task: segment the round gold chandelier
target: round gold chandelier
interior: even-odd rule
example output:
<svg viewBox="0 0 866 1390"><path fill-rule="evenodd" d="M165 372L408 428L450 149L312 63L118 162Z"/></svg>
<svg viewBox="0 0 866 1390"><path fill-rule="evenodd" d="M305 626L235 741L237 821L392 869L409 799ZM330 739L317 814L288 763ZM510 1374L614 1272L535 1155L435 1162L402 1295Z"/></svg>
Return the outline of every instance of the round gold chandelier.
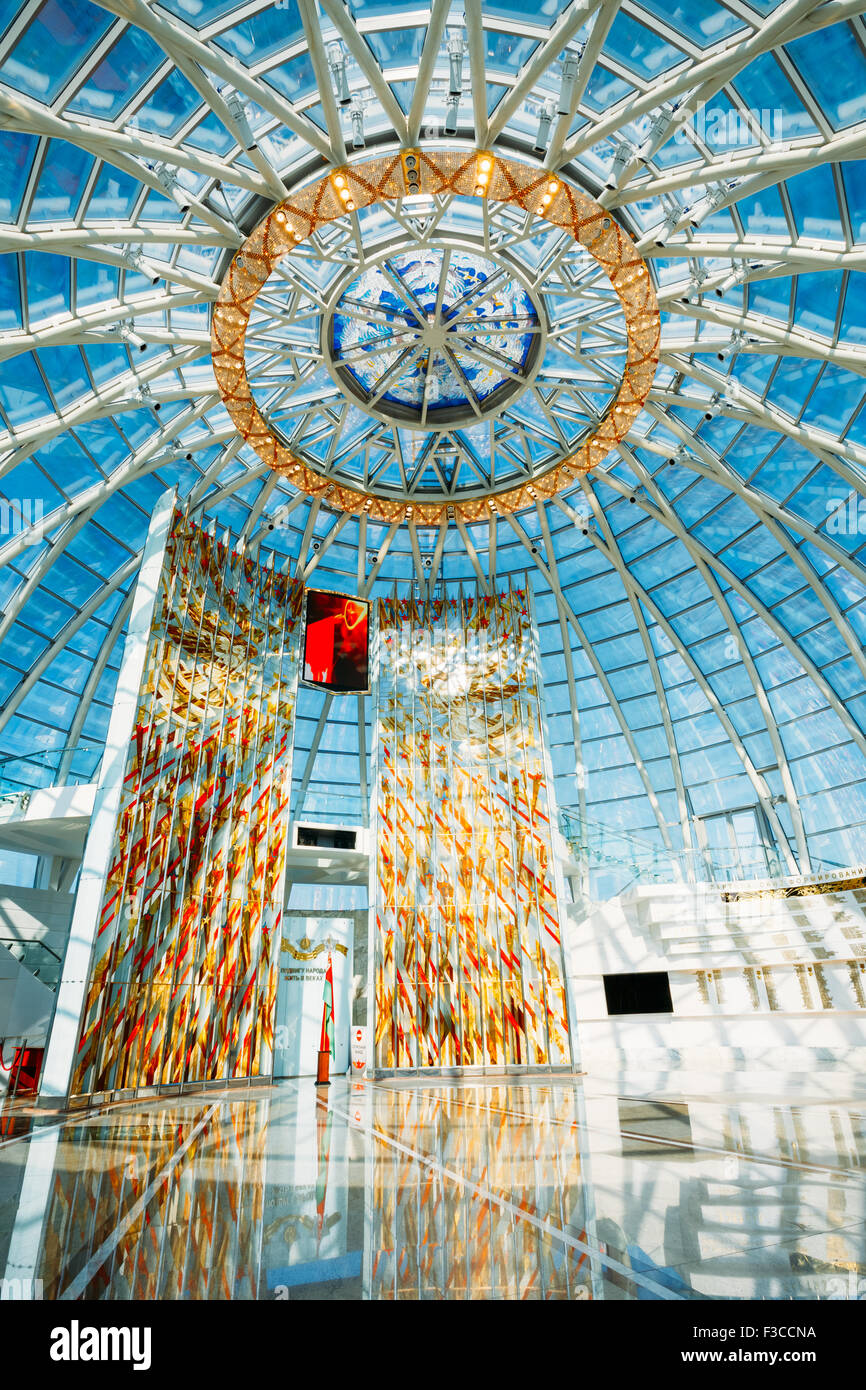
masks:
<svg viewBox="0 0 866 1390"><path fill-rule="evenodd" d="M577 477L598 465L631 428L649 393L658 365L660 329L658 304L649 272L632 239L603 207L555 174L484 150L409 149L343 166L290 194L263 219L232 258L213 311L211 333L214 374L224 403L241 436L267 465L302 492L326 502L332 508L387 523L409 518L420 526L437 526L449 516L468 523L516 512L571 486ZM419 195L442 196L451 194L511 205L570 234L602 268L619 301L626 324L627 352L621 384L602 418L577 447L525 482L461 500L428 502L382 496L328 476L292 451L272 429L253 398L245 362L246 335L253 305L278 263L321 227L354 211Z"/></svg>

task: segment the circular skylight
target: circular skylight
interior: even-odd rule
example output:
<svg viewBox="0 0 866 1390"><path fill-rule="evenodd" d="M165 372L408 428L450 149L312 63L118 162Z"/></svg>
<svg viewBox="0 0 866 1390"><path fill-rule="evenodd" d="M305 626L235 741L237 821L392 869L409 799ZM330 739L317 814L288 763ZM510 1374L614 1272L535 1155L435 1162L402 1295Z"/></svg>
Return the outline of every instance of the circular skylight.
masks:
<svg viewBox="0 0 866 1390"><path fill-rule="evenodd" d="M369 411L424 429L434 429L479 420L525 386L531 349L538 346L539 310L514 270L461 248L427 246L389 258L355 276L338 297L331 320L328 348L335 371Z"/></svg>

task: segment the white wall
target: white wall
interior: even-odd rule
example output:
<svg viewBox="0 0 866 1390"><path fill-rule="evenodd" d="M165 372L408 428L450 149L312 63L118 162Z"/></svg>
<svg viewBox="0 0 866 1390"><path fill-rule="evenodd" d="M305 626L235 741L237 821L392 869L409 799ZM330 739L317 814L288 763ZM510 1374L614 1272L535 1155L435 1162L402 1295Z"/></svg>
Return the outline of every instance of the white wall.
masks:
<svg viewBox="0 0 866 1390"><path fill-rule="evenodd" d="M766 897L724 903L719 886L647 886L601 905L580 921L576 907L570 911L565 940L567 964L574 1000L580 1061L584 1068L612 1063L647 1066L673 1061L713 1067L752 1058L771 1065L809 1067L823 1060L861 1064L866 1058L866 892L858 890L803 897ZM669 971L673 1014L607 1015L603 974Z"/></svg>

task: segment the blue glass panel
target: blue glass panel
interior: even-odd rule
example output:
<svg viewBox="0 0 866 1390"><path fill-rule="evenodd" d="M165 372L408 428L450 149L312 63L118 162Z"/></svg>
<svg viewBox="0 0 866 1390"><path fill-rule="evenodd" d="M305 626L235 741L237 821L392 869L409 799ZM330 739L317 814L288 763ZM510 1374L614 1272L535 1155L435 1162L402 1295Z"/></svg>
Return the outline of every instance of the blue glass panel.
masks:
<svg viewBox="0 0 866 1390"><path fill-rule="evenodd" d="M748 286L748 300L750 311L782 320L787 323L789 319L792 288L792 278L782 276L771 279L755 281Z"/></svg>
<svg viewBox="0 0 866 1390"><path fill-rule="evenodd" d="M162 222L178 224L183 219L179 208L169 196L160 192L152 191L146 199L138 216L140 222Z"/></svg>
<svg viewBox="0 0 866 1390"><path fill-rule="evenodd" d="M87 658L75 653L69 648L65 648L52 660L49 669L52 685L60 685L66 690L80 694L83 690L92 664ZM35 689L40 689L45 684L41 682Z"/></svg>
<svg viewBox="0 0 866 1390"><path fill-rule="evenodd" d="M813 238L844 240L836 192L831 169L828 165L819 165L786 181L786 187L792 208L798 233L802 236Z"/></svg>
<svg viewBox="0 0 866 1390"><path fill-rule="evenodd" d="M140 29L130 26L97 66L85 84L68 105L71 111L111 121L128 104L138 90L166 60L166 56L153 39Z"/></svg>
<svg viewBox="0 0 866 1390"><path fill-rule="evenodd" d="M265 81L290 100L295 101L317 90L317 83L309 53L303 53L278 67L271 69L263 76Z"/></svg>
<svg viewBox="0 0 866 1390"><path fill-rule="evenodd" d="M802 417L803 423L812 424L831 431L836 434L842 430L850 417L862 401L866 387L862 378L834 364L828 363L812 396L806 406Z"/></svg>
<svg viewBox="0 0 866 1390"><path fill-rule="evenodd" d="M756 58L734 78L734 86L755 114L759 114L761 129L771 139L777 141L787 140L816 132L816 126L772 54L766 53Z"/></svg>
<svg viewBox="0 0 866 1390"><path fill-rule="evenodd" d="M740 218L745 232L754 235L764 234L785 237L789 235L788 224L779 192L776 187L769 187L751 195L740 198L736 205L736 211Z"/></svg>
<svg viewBox="0 0 866 1390"><path fill-rule="evenodd" d="M101 304L118 298L119 273L116 268L80 259L75 262L76 278L76 306L79 310L97 304Z"/></svg>
<svg viewBox="0 0 866 1390"><path fill-rule="evenodd" d="M72 219L76 214L85 183L93 167L94 156L64 141L53 140L49 143L28 219L32 222L49 222Z"/></svg>
<svg viewBox="0 0 866 1390"><path fill-rule="evenodd" d="M47 0L34 17L14 46L0 70L0 75L6 84L44 103L52 102L83 62L100 37L114 21L114 17L85 0Z"/></svg>
<svg viewBox="0 0 866 1390"><path fill-rule="evenodd" d="M713 96L710 104L699 111L694 121L695 130L713 153L718 154L734 149L753 147L760 143L750 123L736 106L720 91Z"/></svg>
<svg viewBox="0 0 866 1390"><path fill-rule="evenodd" d="M784 358L780 362L766 395L766 399L797 419L807 394L811 389L822 364L817 360Z"/></svg>
<svg viewBox="0 0 866 1390"><path fill-rule="evenodd" d="M739 355L735 358L729 374L731 378L741 384L747 389L761 396L778 358L767 355L749 353ZM764 439L763 453L767 447L765 433L762 429L759 433ZM753 436L753 440L756 444L759 436Z"/></svg>
<svg viewBox="0 0 866 1390"><path fill-rule="evenodd" d="M846 162L841 167L845 192L854 241L861 242L866 240L866 160Z"/></svg>
<svg viewBox="0 0 866 1390"><path fill-rule="evenodd" d="M130 558L130 550L112 539L100 526L90 523L81 530L66 547L66 553L97 573L106 580Z"/></svg>
<svg viewBox="0 0 866 1390"><path fill-rule="evenodd" d="M18 706L22 716L39 720L58 728L68 728L71 723L78 705L78 701L74 693L61 691L55 686L43 681L36 684Z"/></svg>
<svg viewBox="0 0 866 1390"><path fill-rule="evenodd" d="M411 27L386 30L377 33L371 32L364 36L381 67L406 66L420 58L426 33L426 27Z"/></svg>
<svg viewBox="0 0 866 1390"><path fill-rule="evenodd" d="M862 273L852 272L849 276L840 323L839 334L840 339L856 343L866 343L866 278Z"/></svg>
<svg viewBox="0 0 866 1390"><path fill-rule="evenodd" d="M495 0L491 3L484 1L484 14L494 17L525 22L529 16L524 0ZM531 15L533 22L551 24L567 7L570 0L537 0Z"/></svg>
<svg viewBox="0 0 866 1390"><path fill-rule="evenodd" d="M63 408L74 403L80 396L91 392L92 388L86 372L81 352L77 347L70 346L64 347L44 347L39 350L37 356L58 407Z"/></svg>
<svg viewBox="0 0 866 1390"><path fill-rule="evenodd" d="M14 223L17 219L37 143L37 137L4 131L0 131L0 221Z"/></svg>
<svg viewBox="0 0 866 1390"><path fill-rule="evenodd" d="M55 484L69 497L91 484L103 481L103 475L70 434L65 434L40 446L35 458Z"/></svg>
<svg viewBox="0 0 866 1390"><path fill-rule="evenodd" d="M281 51L302 37L304 32L296 0L285 0L285 5L271 5L233 28L226 30L211 41L248 66L255 62L261 62Z"/></svg>
<svg viewBox="0 0 866 1390"><path fill-rule="evenodd" d="M24 257L26 294L31 325L46 318L55 318L70 311L70 260L66 257L48 253L27 251Z"/></svg>
<svg viewBox="0 0 866 1390"><path fill-rule="evenodd" d="M795 304L795 322L799 328L831 338L834 336L836 317L842 285L842 273L829 271L798 276Z"/></svg>
<svg viewBox="0 0 866 1390"><path fill-rule="evenodd" d="M0 404L11 426L22 425L47 414L54 414L54 410L32 353L26 353L0 363Z"/></svg>
<svg viewBox="0 0 866 1390"><path fill-rule="evenodd" d="M63 602L55 595L50 595L42 585L34 594L33 602L28 605L26 616L28 622L38 632L53 639L74 615L74 606Z"/></svg>
<svg viewBox="0 0 866 1390"><path fill-rule="evenodd" d="M99 512L100 524L104 525L109 534L122 538L124 544L134 551L140 548L146 535L150 518L116 492L106 500Z"/></svg>
<svg viewBox="0 0 866 1390"><path fill-rule="evenodd" d="M622 79L600 65L596 64L586 88L583 103L597 112L602 112L634 91L633 87Z"/></svg>
<svg viewBox="0 0 866 1390"><path fill-rule="evenodd" d="M30 627L15 623L0 645L0 663L25 671L44 653L48 644L44 637L34 631ZM5 742L5 747L15 747L14 743Z"/></svg>
<svg viewBox="0 0 866 1390"><path fill-rule="evenodd" d="M128 125L169 138L187 121L193 112L201 103L201 98L184 76L175 69L156 89L145 104L131 118Z"/></svg>
<svg viewBox="0 0 866 1390"><path fill-rule="evenodd" d="M866 119L866 60L849 26L839 23L821 29L805 37L794 40L786 48L805 80L806 85L820 103L824 112L836 129L842 129Z"/></svg>
<svg viewBox="0 0 866 1390"><path fill-rule="evenodd" d="M211 112L191 130L184 138L183 144L218 155L224 155L236 142L219 119L215 113Z"/></svg>
<svg viewBox="0 0 866 1390"><path fill-rule="evenodd" d="M101 584L94 574L90 574L65 553L57 557L43 581L39 594L45 591L58 595L80 607L95 595Z"/></svg>
<svg viewBox="0 0 866 1390"><path fill-rule="evenodd" d="M131 176L108 165L104 164L95 184L88 203L87 212L88 219L123 220L130 218L135 201L141 190L141 184Z"/></svg>
<svg viewBox="0 0 866 1390"><path fill-rule="evenodd" d="M621 10L616 18L604 43L602 54L607 53L620 64L635 71L642 79L649 81L674 66L685 61L685 54L645 26Z"/></svg>
<svg viewBox="0 0 866 1390"><path fill-rule="evenodd" d="M672 4L667 0L641 0L642 8L655 15L671 28L679 31L701 48L714 44L745 27L742 20L712 0L684 0Z"/></svg>
<svg viewBox="0 0 866 1390"><path fill-rule="evenodd" d="M238 8L238 0L159 0L160 6L193 27L201 28L215 22L231 11Z"/></svg>
<svg viewBox="0 0 866 1390"><path fill-rule="evenodd" d="M0 255L0 330L8 332L22 328L22 321L18 257L13 254Z"/></svg>
<svg viewBox="0 0 866 1390"><path fill-rule="evenodd" d="M98 387L129 370L129 362L126 350L118 344L98 344L84 349L84 356L95 383Z"/></svg>
<svg viewBox="0 0 866 1390"><path fill-rule="evenodd" d="M30 507L26 514L34 518L38 513L38 505L41 501L43 514L46 518L53 509L63 503L65 499L53 485L42 469L32 460L28 459L23 461L5 474L0 485L3 494L8 500L23 503L29 500ZM20 507L17 514L21 515Z"/></svg>
<svg viewBox="0 0 866 1390"><path fill-rule="evenodd" d="M488 68L497 69L516 74L539 45L536 40L494 30L484 30L486 49L486 64Z"/></svg>

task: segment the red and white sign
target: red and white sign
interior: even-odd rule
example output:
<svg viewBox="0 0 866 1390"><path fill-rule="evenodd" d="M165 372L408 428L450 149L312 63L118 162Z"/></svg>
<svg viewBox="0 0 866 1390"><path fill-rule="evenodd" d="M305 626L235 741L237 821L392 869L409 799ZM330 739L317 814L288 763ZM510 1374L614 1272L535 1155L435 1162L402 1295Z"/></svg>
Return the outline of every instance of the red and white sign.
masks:
<svg viewBox="0 0 866 1390"><path fill-rule="evenodd" d="M364 1026L353 1025L351 1031L351 1062L353 1075L363 1075L366 1067L367 1057L367 1039L368 1029Z"/></svg>

